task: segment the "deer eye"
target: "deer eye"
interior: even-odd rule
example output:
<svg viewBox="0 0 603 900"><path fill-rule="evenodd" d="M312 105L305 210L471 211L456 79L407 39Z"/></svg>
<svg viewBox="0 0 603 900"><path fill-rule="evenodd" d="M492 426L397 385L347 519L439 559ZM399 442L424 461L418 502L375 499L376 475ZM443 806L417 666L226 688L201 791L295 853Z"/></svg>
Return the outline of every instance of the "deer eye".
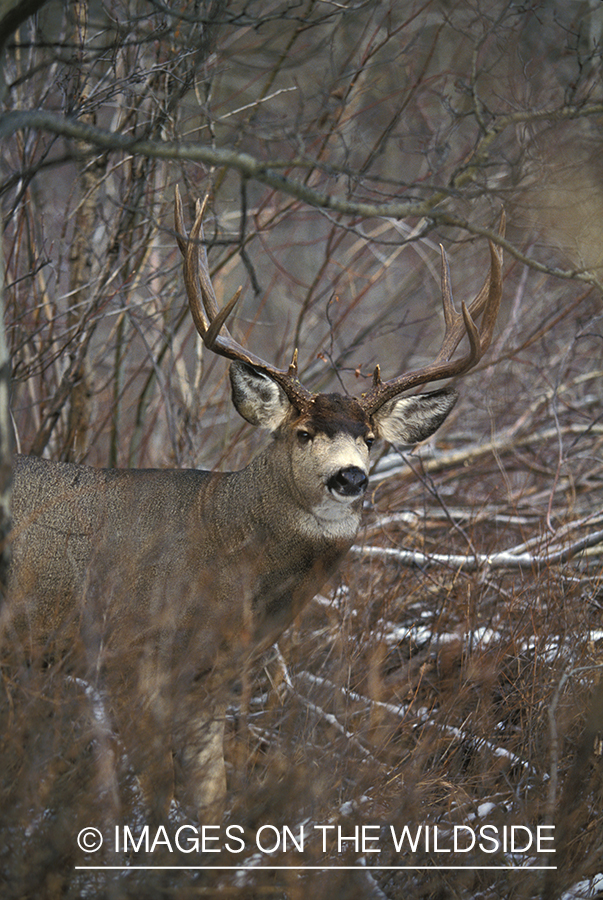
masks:
<svg viewBox="0 0 603 900"><path fill-rule="evenodd" d="M312 441L312 435L308 431L304 430L299 430L297 433L297 437L300 444L305 445Z"/></svg>

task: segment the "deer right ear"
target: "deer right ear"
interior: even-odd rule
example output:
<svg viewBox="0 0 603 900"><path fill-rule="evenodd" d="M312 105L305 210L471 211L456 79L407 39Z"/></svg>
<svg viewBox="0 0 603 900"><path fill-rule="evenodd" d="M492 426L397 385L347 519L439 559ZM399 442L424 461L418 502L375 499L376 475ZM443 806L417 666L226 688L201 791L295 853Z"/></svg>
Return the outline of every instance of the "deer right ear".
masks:
<svg viewBox="0 0 603 900"><path fill-rule="evenodd" d="M394 399L383 404L373 415L375 430L379 437L395 445L410 445L420 442L433 434L451 411L458 397L457 392L451 388L444 388L437 391Z"/></svg>
<svg viewBox="0 0 603 900"><path fill-rule="evenodd" d="M233 361L230 366L229 371L232 390L232 401L239 414L251 424L274 431L280 426L289 411L291 404L284 392L275 381L266 374L247 364L239 361Z"/></svg>

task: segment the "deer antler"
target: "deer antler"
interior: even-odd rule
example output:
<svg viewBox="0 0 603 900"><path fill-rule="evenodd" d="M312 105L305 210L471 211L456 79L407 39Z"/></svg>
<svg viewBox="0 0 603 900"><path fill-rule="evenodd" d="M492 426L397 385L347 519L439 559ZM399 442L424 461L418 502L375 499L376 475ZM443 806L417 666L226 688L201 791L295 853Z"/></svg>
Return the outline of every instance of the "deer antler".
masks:
<svg viewBox="0 0 603 900"><path fill-rule="evenodd" d="M301 412L312 402L312 395L299 381L297 375L297 349L293 355L292 361L287 369L279 369L248 351L232 337L225 324L227 319L234 309L240 297L241 287L237 290L231 299L219 310L209 272L202 222L208 198L207 194L202 204L197 200L195 221L188 236L184 225L182 205L178 187L175 189L175 224L177 241L184 259L184 279L190 309L195 326L206 347L213 352L234 361L239 361L252 366L272 378L282 389L293 405Z"/></svg>
<svg viewBox="0 0 603 900"><path fill-rule="evenodd" d="M490 271L480 292L468 306L462 302L460 315L456 310L452 297L448 257L441 246L442 266L442 296L445 324L445 335L439 354L432 363L422 368L386 382L381 381L379 365L375 368L372 387L360 400L361 405L371 415L390 399L405 391L423 384L459 375L468 371L478 363L490 344L502 296L502 249L490 241ZM466 333L471 347L466 355L455 360L450 359ZM505 217L502 213L499 234L504 237ZM481 315L481 327L479 331L475 321Z"/></svg>
<svg viewBox="0 0 603 900"><path fill-rule="evenodd" d="M490 241L490 271L481 290L468 306L463 302L459 314L453 303L448 258L442 246L442 297L445 325L445 334L441 348L435 360L427 366L385 382L381 381L380 366L376 365L371 389L358 400L369 416L389 400L402 393L423 384L460 375L468 371L478 363L490 344L502 296L502 249ZM205 247L202 222L207 202L207 195L202 204L197 201L195 221L188 236L185 229L180 194L176 186L175 197L175 221L177 241L184 258L184 278L191 313L197 330L208 350L232 360L245 363L268 375L278 384L295 407L302 413L312 402L313 396L299 381L297 371L297 349L288 368L279 369L248 351L232 337L225 324L239 300L241 289L220 309L212 286ZM469 353L455 360L451 358L466 333L469 341ZM499 234L504 235L506 217L502 213ZM479 330L475 319L482 317Z"/></svg>

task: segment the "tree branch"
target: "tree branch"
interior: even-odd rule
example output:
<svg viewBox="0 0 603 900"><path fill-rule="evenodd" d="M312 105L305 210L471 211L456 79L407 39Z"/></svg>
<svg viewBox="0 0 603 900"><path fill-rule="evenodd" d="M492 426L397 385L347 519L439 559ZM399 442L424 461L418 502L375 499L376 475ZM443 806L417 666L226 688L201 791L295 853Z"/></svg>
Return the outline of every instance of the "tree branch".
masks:
<svg viewBox="0 0 603 900"><path fill-rule="evenodd" d="M482 172L492 144L506 128L529 122L578 119L603 113L603 103L579 106L571 105L558 108L517 112L495 118L477 145L470 161L457 173L448 187L434 187L432 196L421 200L396 199L385 203L348 199L311 188L307 183L279 173L276 167L291 168L309 165L307 160L272 161L270 165L247 153L228 148L219 148L198 143L140 140L45 110L18 110L5 113L0 119L0 140L9 137L19 130L29 128L45 131L103 149L124 151L134 155L171 160L184 160L234 169L244 177L262 183L315 207L350 216L399 219L409 217L428 218L435 224L456 227L487 238L502 247L521 262L535 269L560 278L578 280L601 287L601 283L594 273L585 270L552 268L524 254L493 230L475 225L452 214L442 206L454 193L475 180Z"/></svg>

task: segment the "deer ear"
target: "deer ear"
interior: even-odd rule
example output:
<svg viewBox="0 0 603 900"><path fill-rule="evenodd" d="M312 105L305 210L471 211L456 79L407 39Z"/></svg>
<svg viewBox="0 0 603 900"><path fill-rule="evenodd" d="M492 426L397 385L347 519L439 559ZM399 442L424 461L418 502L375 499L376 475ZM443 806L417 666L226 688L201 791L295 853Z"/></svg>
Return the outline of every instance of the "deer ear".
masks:
<svg viewBox="0 0 603 900"><path fill-rule="evenodd" d="M455 405L458 395L454 389L444 388L433 392L407 397L400 397L385 403L372 415L374 426L379 437L395 445L402 444L415 444L432 435L443 422Z"/></svg>
<svg viewBox="0 0 603 900"><path fill-rule="evenodd" d="M290 402L278 384L266 374L243 362L236 361L231 363L229 370L232 390L232 400L236 409L241 416L253 425L269 429L273 431L279 427L290 409Z"/></svg>

